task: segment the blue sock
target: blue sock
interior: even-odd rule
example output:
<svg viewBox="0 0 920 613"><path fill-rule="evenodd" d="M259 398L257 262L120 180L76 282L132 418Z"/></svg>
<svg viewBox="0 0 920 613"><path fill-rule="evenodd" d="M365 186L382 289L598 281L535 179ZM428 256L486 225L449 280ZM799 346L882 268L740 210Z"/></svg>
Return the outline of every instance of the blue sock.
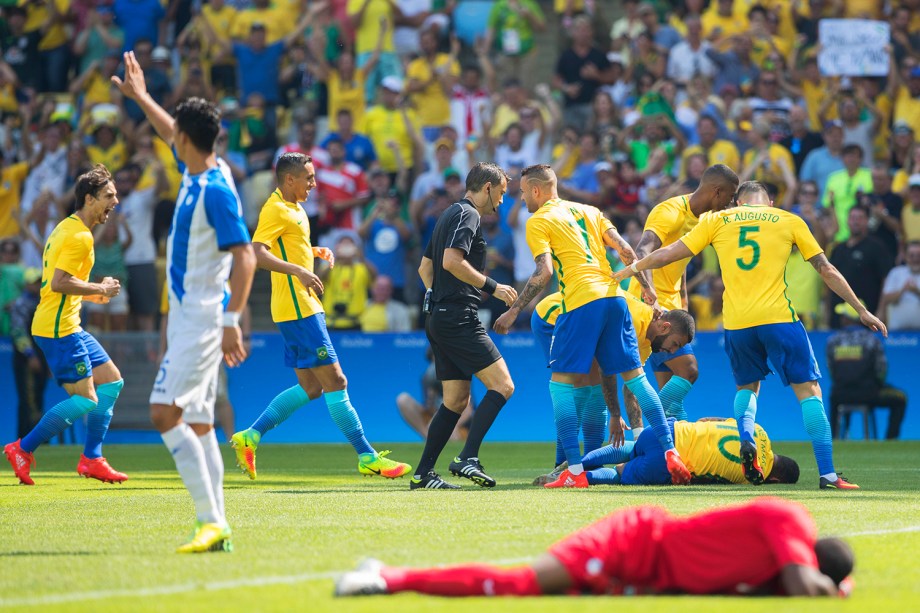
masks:
<svg viewBox="0 0 920 613"><path fill-rule="evenodd" d="M616 485L621 483L620 476L616 469L612 468L598 468L600 469L590 470L586 472L588 483L591 485Z"/></svg>
<svg viewBox="0 0 920 613"><path fill-rule="evenodd" d="M688 380L675 375L660 389L659 396L667 417L673 417L679 420L687 420L687 414L683 404L683 400L692 388L692 383Z"/></svg>
<svg viewBox="0 0 920 613"><path fill-rule="evenodd" d="M556 457L554 466L559 466L562 462L566 461L564 449L560 440L557 435L556 444Z"/></svg>
<svg viewBox="0 0 920 613"><path fill-rule="evenodd" d="M60 402L45 413L39 422L21 441L21 448L25 451L31 453L39 446L67 429L78 419L95 408L97 403L78 395L74 395Z"/></svg>
<svg viewBox="0 0 920 613"><path fill-rule="evenodd" d="M642 411L643 418L648 422L650 427L658 439L662 449L666 452L674 448L673 440L670 428L659 398L648 381L644 372L638 376L624 383L636 398Z"/></svg>
<svg viewBox="0 0 920 613"><path fill-rule="evenodd" d="M274 398L256 420L251 427L261 435L278 426L292 415L295 411L309 402L309 398L305 390L300 385L296 385L283 391Z"/></svg>
<svg viewBox="0 0 920 613"><path fill-rule="evenodd" d="M550 380L549 387L553 403L557 432L557 437L562 443L566 459L570 466L580 464L581 455L578 439L579 426L576 405L576 389L571 385Z"/></svg>
<svg viewBox="0 0 920 613"><path fill-rule="evenodd" d="M324 397L330 416L341 431L359 454L372 454L376 452L366 440L360 420L348 397L347 390L324 393Z"/></svg>
<svg viewBox="0 0 920 613"><path fill-rule="evenodd" d="M746 441L754 443L754 431L757 403L757 398L753 391L745 389L737 390L734 402L734 413L737 424L740 437L742 441Z"/></svg>
<svg viewBox="0 0 920 613"><path fill-rule="evenodd" d="M816 396L812 396L801 401L804 425L807 432L812 440L813 451L818 465L819 474L824 475L835 472L832 454L832 444L831 431L822 400Z"/></svg>
<svg viewBox="0 0 920 613"><path fill-rule="evenodd" d="M586 454L604 445L608 416L608 412L601 385L587 386L586 403L582 413L581 424L584 440L584 450Z"/></svg>
<svg viewBox="0 0 920 613"><path fill-rule="evenodd" d="M609 445L603 446L586 454L582 459L582 463L587 470L605 465L627 462L630 458L635 444L633 441L626 441L622 446L616 447Z"/></svg>
<svg viewBox="0 0 920 613"><path fill-rule="evenodd" d="M84 452L84 456L91 459L102 457L102 444L108 430L113 414L113 408L124 385L124 379L120 380L100 385L96 387L98 402L97 406L90 411L87 416L87 431Z"/></svg>

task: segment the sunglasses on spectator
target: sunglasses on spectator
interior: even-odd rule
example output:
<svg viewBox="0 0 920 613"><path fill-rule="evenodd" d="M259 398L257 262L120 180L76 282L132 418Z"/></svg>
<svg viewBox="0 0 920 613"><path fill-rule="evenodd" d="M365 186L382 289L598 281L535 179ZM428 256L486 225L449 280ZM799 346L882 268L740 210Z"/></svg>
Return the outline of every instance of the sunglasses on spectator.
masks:
<svg viewBox="0 0 920 613"><path fill-rule="evenodd" d="M811 190L801 190L800 193L801 196L816 196L818 195L817 191Z"/></svg>

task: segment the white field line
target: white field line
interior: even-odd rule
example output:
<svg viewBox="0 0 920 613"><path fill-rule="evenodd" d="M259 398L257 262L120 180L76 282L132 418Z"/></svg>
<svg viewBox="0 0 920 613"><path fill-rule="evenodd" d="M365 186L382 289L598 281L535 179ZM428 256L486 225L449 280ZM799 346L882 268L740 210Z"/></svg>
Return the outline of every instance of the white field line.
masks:
<svg viewBox="0 0 920 613"><path fill-rule="evenodd" d="M105 590L66 593L20 598L0 598L0 607L22 607L61 604L77 602L102 600L114 598L141 598L155 596L164 596L199 591L215 591L248 587L261 587L275 585L303 583L334 578L348 571L327 571L290 575L241 578L232 580L197 583L187 583L135 589ZM839 535L846 538L885 535L914 532L920 532L920 525L896 528L855 532ZM489 563L498 565L516 564L532 561L532 557L498 560Z"/></svg>

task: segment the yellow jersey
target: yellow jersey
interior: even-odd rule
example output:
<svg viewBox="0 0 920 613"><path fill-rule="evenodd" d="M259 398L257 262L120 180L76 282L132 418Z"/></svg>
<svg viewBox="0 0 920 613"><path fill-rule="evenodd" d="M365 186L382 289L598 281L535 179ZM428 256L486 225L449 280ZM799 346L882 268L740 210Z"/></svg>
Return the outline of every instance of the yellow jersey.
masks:
<svg viewBox="0 0 920 613"><path fill-rule="evenodd" d="M666 247L675 242L695 227L699 221L690 208L689 200L690 194L670 198L656 205L649 214L644 230L653 232L661 241L661 248ZM652 279L657 295L659 305L668 310L682 309L682 302L680 293L683 275L690 260L686 258L652 271ZM641 287L638 282L630 281L629 292L636 297L641 297Z"/></svg>
<svg viewBox="0 0 920 613"><path fill-rule="evenodd" d="M53 23L43 35L39 42L38 49L44 51L55 49L67 43L69 38L66 17ZM24 31L29 33L42 27L51 19L51 11L46 3L41 4L37 3L20 1L18 6L25 6L28 14L24 26ZM58 14L65 15L70 11L71 0L52 0Z"/></svg>
<svg viewBox="0 0 920 613"><path fill-rule="evenodd" d="M451 119L450 100L444 91L439 80L434 80L424 90L411 94L411 99L422 126L427 127L434 127L449 124ZM406 75L408 79L415 79L422 83L427 82L432 78L432 66L426 58L417 58L408 65ZM460 72L459 63L446 53L438 53L434 61L434 70L439 73L459 76Z"/></svg>
<svg viewBox="0 0 920 613"><path fill-rule="evenodd" d="M798 321L798 317L788 296L785 270L793 245L797 245L805 261L823 252L803 220L795 214L765 205L745 205L703 215L698 225L681 240L695 255L712 243L719 260L725 287L723 314L724 328L728 330L743 329L763 325Z"/></svg>
<svg viewBox="0 0 920 613"><path fill-rule="evenodd" d="M388 27L385 33L381 51L391 53L395 50L393 38L394 24L393 9L390 0L370 0L355 33L355 55L373 52L376 48L379 35L381 19L387 19ZM350 18L358 13L362 8L367 0L348 0L346 11Z"/></svg>
<svg viewBox="0 0 920 613"><path fill-rule="evenodd" d="M342 79L338 70L334 69L329 72L327 80L329 131L338 131L337 116L339 111L346 109L352 113L353 125L362 130L366 108L365 93L366 74L363 68L355 68L352 81L347 81Z"/></svg>
<svg viewBox="0 0 920 613"><path fill-rule="evenodd" d="M107 150L95 145L88 145L86 148L87 156L92 164L102 164L108 168L118 169L124 166L128 157L128 152L125 142L119 139L114 142Z"/></svg>
<svg viewBox="0 0 920 613"><path fill-rule="evenodd" d="M21 196L22 186L29 172L29 165L26 161L4 167L0 173L0 238L12 237L17 236L19 232L18 215Z"/></svg>
<svg viewBox="0 0 920 613"><path fill-rule="evenodd" d="M678 421L674 427L674 444L687 467L694 476L718 482L740 484L746 483L740 459L740 442L736 420L729 419L722 421L702 421L698 422ZM774 457L770 440L761 426L755 425L754 437L760 463L765 475L769 475L773 469Z"/></svg>
<svg viewBox="0 0 920 613"><path fill-rule="evenodd" d="M387 172L395 172L399 169L397 159L389 144L390 140L396 143L402 160L410 168L414 163L413 140L400 109L389 110L381 104L368 109L364 117L364 132L372 142L382 169ZM406 112L413 130L418 130L418 123L414 111L408 109Z"/></svg>
<svg viewBox="0 0 920 613"><path fill-rule="evenodd" d="M681 177L686 178L686 164L689 157L696 154L702 154L707 155L708 165L723 164L732 168L740 168L741 156L735 144L730 141L722 139L718 139L707 149L698 144L687 147L682 155L681 172Z"/></svg>
<svg viewBox="0 0 920 613"><path fill-rule="evenodd" d="M54 292L51 288L51 281L57 268L82 281L87 281L94 264L94 242L92 232L77 215L71 215L60 222L51 233L44 247L42 278L39 303L34 316L31 329L33 336L52 338L60 338L80 331L80 310L83 296L78 295L67 295Z"/></svg>
<svg viewBox="0 0 920 613"><path fill-rule="evenodd" d="M725 17L718 14L714 7L715 3L713 3L713 8L704 12L701 18L702 31L704 38L708 39L717 28L720 32L718 38L724 38L744 33L748 28L748 20L745 14L734 12L731 16Z"/></svg>
<svg viewBox="0 0 920 613"><path fill-rule="evenodd" d="M561 311L565 313L598 299L617 295L617 284L612 281L612 272L606 257L606 249L603 239L604 234L614 227L598 208L556 198L546 202L527 220L525 232L527 243L534 257L547 253L551 256L563 298Z"/></svg>
<svg viewBox="0 0 920 613"><path fill-rule="evenodd" d="M775 199L777 203L782 202L787 188L781 166L783 163L791 174L795 176L795 166L791 152L785 147L777 143L771 143L768 148L766 163L760 165L755 169L752 179L765 183L772 183L778 189L778 194ZM743 164L745 168L751 165L758 154L754 149L748 149L743 158Z"/></svg>
<svg viewBox="0 0 920 613"><path fill-rule="evenodd" d="M285 201L281 195L280 190L276 189L264 204L260 214L257 227L251 242L265 244L274 256L286 262L290 262L303 267L312 272L315 268L312 246L310 242L310 229L306 213L299 204ZM315 314L323 312L323 307L317 295L310 289L306 288L298 278L273 271L271 277L272 286L271 305L272 318L276 323L306 318Z"/></svg>
<svg viewBox="0 0 920 613"><path fill-rule="evenodd" d="M368 298L372 277L367 266L361 262L357 262L350 264L340 264L332 268L324 284L323 304L327 307L327 325L329 329L355 329L360 326L362 316L368 306Z"/></svg>
<svg viewBox="0 0 920 613"><path fill-rule="evenodd" d="M651 341L647 338L648 328L653 319L653 309L637 298L620 290L616 293L626 300L638 342L640 357L643 366L651 353ZM537 315L549 325L554 326L558 316L562 311L562 303L563 299L562 292L556 292L547 296L539 302L535 308Z"/></svg>
<svg viewBox="0 0 920 613"><path fill-rule="evenodd" d="M898 91L894 106L893 122L905 122L913 129L915 134L920 133L920 97L914 98L906 86L901 86Z"/></svg>
<svg viewBox="0 0 920 613"><path fill-rule="evenodd" d="M262 23L266 32L266 44L270 45L282 40L288 27L286 14L274 8L266 8L262 9L253 7L238 12L233 20L231 34L234 39L246 39L249 35L253 23Z"/></svg>
<svg viewBox="0 0 920 613"><path fill-rule="evenodd" d="M231 6L225 5L219 9L214 9L210 4L206 4L201 7L201 17L207 21L218 41L227 41L234 30L234 25L237 15L237 10ZM209 45L202 40L202 46L206 49L205 57L212 58L220 54L220 48L219 44ZM227 63L226 59L221 63Z"/></svg>

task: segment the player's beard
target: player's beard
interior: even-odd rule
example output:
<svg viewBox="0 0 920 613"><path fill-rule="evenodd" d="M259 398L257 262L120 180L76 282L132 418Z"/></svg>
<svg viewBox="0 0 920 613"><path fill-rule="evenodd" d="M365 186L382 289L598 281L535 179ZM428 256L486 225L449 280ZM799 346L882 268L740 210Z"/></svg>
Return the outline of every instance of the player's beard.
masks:
<svg viewBox="0 0 920 613"><path fill-rule="evenodd" d="M667 337L667 335L660 335L651 340L651 344L652 352L656 353L662 351L663 344Z"/></svg>

